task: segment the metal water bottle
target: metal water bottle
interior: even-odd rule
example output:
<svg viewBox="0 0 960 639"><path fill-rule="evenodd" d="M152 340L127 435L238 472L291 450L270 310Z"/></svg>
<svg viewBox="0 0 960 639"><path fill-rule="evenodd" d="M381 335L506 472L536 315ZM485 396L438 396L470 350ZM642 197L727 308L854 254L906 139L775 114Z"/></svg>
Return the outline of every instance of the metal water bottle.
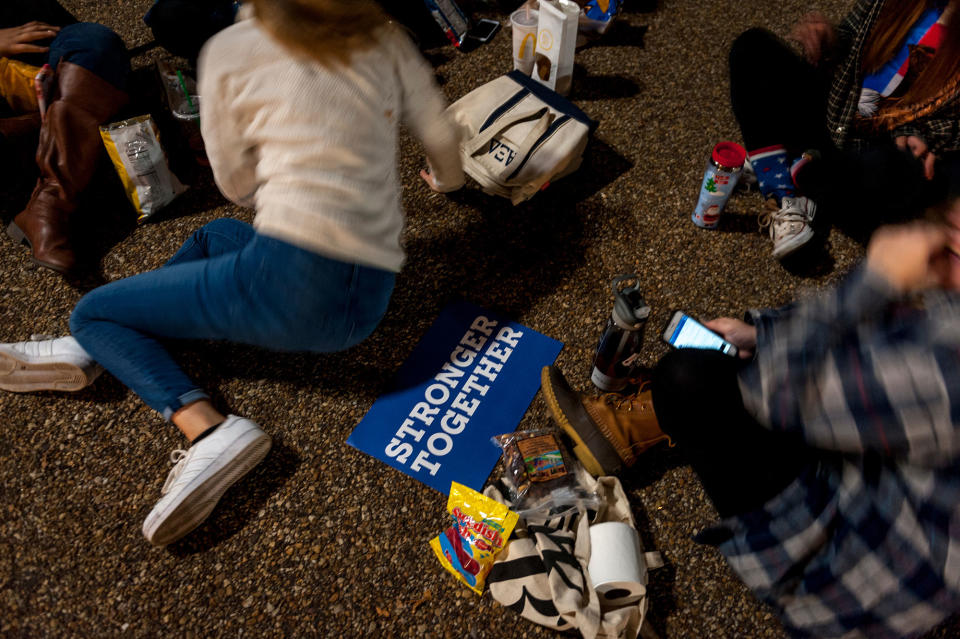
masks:
<svg viewBox="0 0 960 639"><path fill-rule="evenodd" d="M635 274L622 274L612 279L612 288L615 298L613 310L598 344L591 376L591 380L601 391L614 392L622 390L627 384L634 370L639 364L639 355L642 345L645 325L651 309L645 302L639 289L639 277ZM630 281L634 282L632 286L627 285Z"/></svg>

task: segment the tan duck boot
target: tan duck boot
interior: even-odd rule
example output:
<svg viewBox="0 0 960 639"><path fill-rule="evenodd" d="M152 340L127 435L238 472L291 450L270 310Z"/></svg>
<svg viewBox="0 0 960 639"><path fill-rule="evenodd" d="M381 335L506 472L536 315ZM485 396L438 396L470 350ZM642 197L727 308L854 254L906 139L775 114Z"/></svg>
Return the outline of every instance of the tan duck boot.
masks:
<svg viewBox="0 0 960 639"><path fill-rule="evenodd" d="M662 441L672 444L669 437L659 427L653 407L649 383L645 383L637 393L630 395L610 393L597 397L575 393L555 365L542 368L541 380L544 397L554 418L574 443L573 451L589 473L595 476L610 475L634 464L638 455Z"/></svg>

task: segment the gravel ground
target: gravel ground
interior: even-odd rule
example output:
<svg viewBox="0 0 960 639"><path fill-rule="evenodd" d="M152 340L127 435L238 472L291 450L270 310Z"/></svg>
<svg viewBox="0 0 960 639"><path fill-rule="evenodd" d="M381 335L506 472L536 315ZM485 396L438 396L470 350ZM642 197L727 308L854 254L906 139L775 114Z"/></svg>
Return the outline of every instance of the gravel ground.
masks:
<svg viewBox="0 0 960 639"><path fill-rule="evenodd" d="M758 195L733 198L719 232L698 230L689 220L707 155L715 141L740 138L728 102L725 53L737 33L760 23L781 34L811 5L800 0L761 2L665 0L657 6L631 6L605 39L578 52L572 99L600 124L582 169L519 208L482 194L475 186L448 197L430 193L416 178L423 159L415 144L404 137L401 164L408 224L404 239L409 256L385 321L368 341L344 354L276 355L250 348L208 343L171 345L188 371L228 410L257 419L274 436L274 449L262 465L233 489L203 527L168 549L151 548L140 535L141 522L158 497L172 450L184 444L178 433L108 375L80 394L0 395L0 636L231 636L548 637L554 634L459 586L434 560L426 541L445 526L445 498L346 445L345 440L444 305L461 298L500 311L566 344L558 362L575 386L587 390L591 354L610 309L609 278L636 270L654 312L643 356L650 365L666 350L655 336L673 308L704 317L740 314L745 307L779 305L808 289L834 282L861 257L862 245L835 229L824 235L803 262L784 267L771 259L769 239L757 232ZM662 637L784 637L780 624L736 579L716 551L693 544L690 535L716 518L696 478L672 450L656 449L624 480L646 547L661 551L668 565L651 574L651 621ZM99 181L79 219L86 255L108 281L158 267L194 229L219 216L253 217L220 198L208 174L200 173L192 189L156 221L138 226L110 176ZM51 272L30 267L25 251L7 242L0 247L0 341L21 340L33 333L65 334L70 310L82 293ZM451 100L511 69L510 34L505 28L488 44L466 55L447 47L427 52ZM134 48L152 40L140 19L151 1L73 0L65 3L78 17L111 26ZM521 425L546 426L550 421L539 395ZM850 0L827 0L821 11L840 18ZM24 192L3 202L3 222L19 210ZM139 68L164 55L156 49L133 60ZM957 626L944 626L934 636L957 636ZM770 87L789 100L789 88Z"/></svg>

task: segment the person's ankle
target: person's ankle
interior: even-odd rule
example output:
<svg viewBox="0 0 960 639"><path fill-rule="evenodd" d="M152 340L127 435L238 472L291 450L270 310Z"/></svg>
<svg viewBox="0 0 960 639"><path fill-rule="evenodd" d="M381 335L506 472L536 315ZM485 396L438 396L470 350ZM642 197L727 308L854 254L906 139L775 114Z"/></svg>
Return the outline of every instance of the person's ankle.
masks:
<svg viewBox="0 0 960 639"><path fill-rule="evenodd" d="M207 431L222 423L227 418L214 408L211 402L207 399L200 399L180 408L172 415L171 420L181 431L190 442L194 442Z"/></svg>

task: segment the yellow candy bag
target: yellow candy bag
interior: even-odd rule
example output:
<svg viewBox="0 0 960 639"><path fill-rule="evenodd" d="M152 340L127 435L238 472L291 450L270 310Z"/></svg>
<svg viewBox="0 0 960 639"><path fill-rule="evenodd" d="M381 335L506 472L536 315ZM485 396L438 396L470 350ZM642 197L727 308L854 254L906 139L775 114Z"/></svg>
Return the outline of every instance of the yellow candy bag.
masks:
<svg viewBox="0 0 960 639"><path fill-rule="evenodd" d="M459 483L452 482L447 507L454 524L444 532L431 540L430 544L442 565L476 593L482 594L486 577L493 565L495 556L505 545L519 517L503 505Z"/></svg>

